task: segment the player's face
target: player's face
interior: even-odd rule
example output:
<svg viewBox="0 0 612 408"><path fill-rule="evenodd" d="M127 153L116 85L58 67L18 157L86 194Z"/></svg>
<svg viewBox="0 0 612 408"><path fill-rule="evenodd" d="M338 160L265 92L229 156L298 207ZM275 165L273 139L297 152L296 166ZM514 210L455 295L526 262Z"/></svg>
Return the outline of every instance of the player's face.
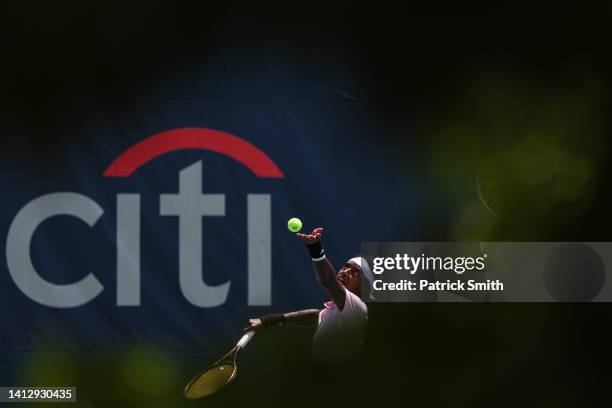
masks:
<svg viewBox="0 0 612 408"><path fill-rule="evenodd" d="M349 260L337 273L337 280L348 290L358 295L360 294L361 286L361 272L360 267L355 263Z"/></svg>

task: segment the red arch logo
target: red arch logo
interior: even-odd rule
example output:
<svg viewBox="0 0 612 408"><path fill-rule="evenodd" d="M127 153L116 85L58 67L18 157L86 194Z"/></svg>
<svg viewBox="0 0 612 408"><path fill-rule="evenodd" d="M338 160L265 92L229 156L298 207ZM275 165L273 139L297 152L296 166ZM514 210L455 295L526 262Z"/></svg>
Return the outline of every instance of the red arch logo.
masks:
<svg viewBox="0 0 612 408"><path fill-rule="evenodd" d="M263 178L284 178L284 174L268 156L252 144L234 135L217 130L202 128L181 128L158 133L145 139L129 148L116 158L104 172L103 177L127 177L143 165L161 155L179 150L192 149L198 149L216 152L232 158L246 166L256 175Z"/></svg>

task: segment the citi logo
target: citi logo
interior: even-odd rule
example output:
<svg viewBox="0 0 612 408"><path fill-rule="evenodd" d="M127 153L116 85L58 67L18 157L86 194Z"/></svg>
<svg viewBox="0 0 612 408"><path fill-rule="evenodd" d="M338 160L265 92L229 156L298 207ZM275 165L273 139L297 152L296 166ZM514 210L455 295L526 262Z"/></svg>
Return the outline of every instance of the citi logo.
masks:
<svg viewBox="0 0 612 408"><path fill-rule="evenodd" d="M85 271L75 271L76 276L85 276L68 284L56 284L43 278L34 267L30 254L31 243L38 227L49 218L62 215L75 217L92 227L103 216L104 210L91 198L76 192L54 192L35 198L20 209L9 227L6 245L6 256L9 272L17 287L32 300L46 306L60 308L78 307L89 302L103 291L104 287L94 275ZM230 281L214 286L206 284L202 258L202 217L225 217L225 194L204 194L202 190L202 162L198 161L179 171L178 177L178 194L159 194L160 216L175 217L178 223L179 285L186 300L198 307L216 307L225 303L231 285ZM187 149L200 149L214 152L230 157L245 166L259 178L284 178L283 173L269 157L255 146L236 136L216 130L199 128L181 128L156 134L129 148L111 163L104 173L103 177L128 177L144 164L166 153ZM140 264L141 220L140 193L121 193L116 195L116 305L121 306L140 306L141 268ZM247 194L247 261L248 305L271 305L271 198L269 194Z"/></svg>

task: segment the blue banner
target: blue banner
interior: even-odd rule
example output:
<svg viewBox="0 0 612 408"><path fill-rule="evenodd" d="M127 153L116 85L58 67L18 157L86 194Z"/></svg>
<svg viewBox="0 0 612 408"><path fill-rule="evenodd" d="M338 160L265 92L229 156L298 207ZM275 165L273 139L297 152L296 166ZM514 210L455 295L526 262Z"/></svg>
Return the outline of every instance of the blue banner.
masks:
<svg viewBox="0 0 612 408"><path fill-rule="evenodd" d="M48 150L55 157L44 157L39 146L28 148L27 142L4 164L1 237L6 252L0 279L1 352L7 353L47 350L80 351L114 351L139 342L151 343L168 351L207 352L234 339L249 317L271 311L319 307L326 297L314 278L304 245L286 229L287 219L299 216L306 229L324 226L326 248L332 262L338 266L359 252L362 241L403 239L400 232L407 229L396 220L411 219L420 204L419 183L398 161L385 161L392 152L377 143L376 129L369 124L367 106L338 94L331 97L311 95L309 99L287 99L267 102L208 98L189 98L153 103L143 102L120 116L105 116L94 104L85 106L88 113L73 124L65 123L66 138ZM17 137L28 138L17 129L6 129ZM66 95L67 104L75 98Z"/></svg>

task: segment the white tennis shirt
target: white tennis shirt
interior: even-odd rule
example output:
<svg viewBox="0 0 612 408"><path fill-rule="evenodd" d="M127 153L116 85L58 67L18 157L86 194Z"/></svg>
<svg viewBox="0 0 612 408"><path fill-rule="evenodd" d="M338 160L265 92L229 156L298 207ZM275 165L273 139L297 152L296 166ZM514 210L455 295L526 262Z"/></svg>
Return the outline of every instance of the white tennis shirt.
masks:
<svg viewBox="0 0 612 408"><path fill-rule="evenodd" d="M312 354L314 359L323 362L337 363L349 361L357 356L361 349L367 321L367 306L358 296L344 288L346 295L345 303L343 309L339 310L332 300L324 303L325 308L319 313L318 326L315 332L312 345Z"/></svg>

